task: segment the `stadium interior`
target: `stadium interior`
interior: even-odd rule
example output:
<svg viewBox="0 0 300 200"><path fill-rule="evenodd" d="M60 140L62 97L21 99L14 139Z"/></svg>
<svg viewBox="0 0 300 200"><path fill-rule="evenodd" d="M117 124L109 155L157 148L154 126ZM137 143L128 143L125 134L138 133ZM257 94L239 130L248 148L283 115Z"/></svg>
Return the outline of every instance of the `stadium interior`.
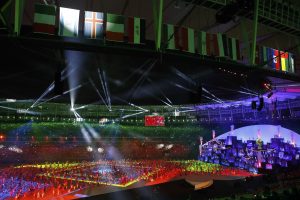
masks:
<svg viewBox="0 0 300 200"><path fill-rule="evenodd" d="M300 189L300 1L296 0L143 0L0 0L0 46L1 50L0 91L0 200L26 199L68 199L157 200L238 199L242 200L263 199L299 199Z"/></svg>

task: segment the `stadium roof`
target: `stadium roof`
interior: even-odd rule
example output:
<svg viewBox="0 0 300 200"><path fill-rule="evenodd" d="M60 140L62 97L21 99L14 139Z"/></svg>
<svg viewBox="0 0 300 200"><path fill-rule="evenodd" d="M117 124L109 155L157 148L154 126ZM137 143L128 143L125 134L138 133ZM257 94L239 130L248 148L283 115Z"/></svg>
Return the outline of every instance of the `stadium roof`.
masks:
<svg viewBox="0 0 300 200"><path fill-rule="evenodd" d="M56 72L62 72L62 77L69 75L70 79L64 79L64 90L66 94L58 97L52 92L42 98L60 102L70 102L70 94L75 95L76 103L86 103L97 102L108 103L108 95L112 104L123 104L134 103L143 105L148 104L189 104L240 99L250 97L244 90L249 90L256 94L261 94L265 92L264 83L277 83L269 77L276 77L283 80L299 81L299 77L295 75L247 66L241 63L229 61L225 59L205 58L190 55L164 52L160 53L149 51L148 47L137 48L117 47L113 45L104 47L92 45L86 42L82 43L77 43L73 41L61 41L56 38L34 38L29 35L24 35L19 38L0 36L1 49L5 50L2 55L2 69L0 79L1 88L0 93L0 98L27 99L38 99L54 81ZM201 3L201 5L194 7L191 1L187 4L182 1L166 0L164 4L164 22L191 27L197 30L203 30L213 32L223 32L233 37L243 40L243 29L251 29L252 21L240 15L237 19L224 24L217 23L215 17L217 11L214 7L208 8L205 3L214 1L193 1L193 3ZM63 6L83 10L101 11L146 18L147 41L153 40L153 18L151 1L126 0L115 2L111 0L95 1L89 1L73 0L71 4L69 1L59 1L59 6ZM291 49L291 52L297 52L297 38L290 33L285 33L281 30L261 23L258 29L258 43L280 49ZM27 0L25 6L23 24L24 31L33 24L34 2L45 2L41 1ZM106 82L107 86L101 84L101 80ZM77 92L67 92L73 90Z"/></svg>

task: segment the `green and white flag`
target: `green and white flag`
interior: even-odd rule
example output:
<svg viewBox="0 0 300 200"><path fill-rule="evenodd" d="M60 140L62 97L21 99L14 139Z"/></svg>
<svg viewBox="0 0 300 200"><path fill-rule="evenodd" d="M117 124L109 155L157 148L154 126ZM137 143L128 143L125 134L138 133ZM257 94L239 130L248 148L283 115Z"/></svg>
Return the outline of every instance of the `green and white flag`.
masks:
<svg viewBox="0 0 300 200"><path fill-rule="evenodd" d="M207 49L206 34L207 36L206 32L201 31L199 32L198 33L198 53L201 55L207 55Z"/></svg>
<svg viewBox="0 0 300 200"><path fill-rule="evenodd" d="M124 41L124 17L120 15L113 14L107 13L106 28L106 38L107 40L116 41Z"/></svg>
<svg viewBox="0 0 300 200"><path fill-rule="evenodd" d="M166 48L169 49L176 49L175 44L175 29L174 25L169 24L165 24L164 27L164 39L166 44Z"/></svg>
<svg viewBox="0 0 300 200"><path fill-rule="evenodd" d="M43 33L55 35L55 29L56 11L56 6L52 5L39 4L35 4L34 24L34 32L37 33Z"/></svg>
<svg viewBox="0 0 300 200"><path fill-rule="evenodd" d="M79 26L79 18L80 10L66 8L60 7L60 16L59 35L61 36L78 37L78 36L79 30L78 32Z"/></svg>

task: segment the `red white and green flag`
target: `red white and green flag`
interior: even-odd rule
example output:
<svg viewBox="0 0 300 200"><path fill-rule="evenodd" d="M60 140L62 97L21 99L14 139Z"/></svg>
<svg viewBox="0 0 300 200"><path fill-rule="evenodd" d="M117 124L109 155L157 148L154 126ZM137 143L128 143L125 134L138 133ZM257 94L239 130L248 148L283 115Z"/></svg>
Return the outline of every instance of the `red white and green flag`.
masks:
<svg viewBox="0 0 300 200"><path fill-rule="evenodd" d="M235 38L228 38L228 54L231 59L236 60L240 60L240 49L239 40L238 40ZM256 50L256 62L258 65L259 59L259 48L257 45Z"/></svg>
<svg viewBox="0 0 300 200"><path fill-rule="evenodd" d="M181 30L181 46L183 51L187 51L191 53L195 53L195 42L194 29L189 28L185 27L182 27Z"/></svg>
<svg viewBox="0 0 300 200"><path fill-rule="evenodd" d="M201 31L197 33L198 37L198 53L201 55L207 55L207 43L206 36L207 36L206 32Z"/></svg>
<svg viewBox="0 0 300 200"><path fill-rule="evenodd" d="M206 33L206 51L208 56L212 56L215 55L214 50L214 39L213 41L214 37L214 34L208 33Z"/></svg>
<svg viewBox="0 0 300 200"><path fill-rule="evenodd" d="M274 53L274 61L276 70L279 71L281 70L281 58L280 51L279 50L275 50Z"/></svg>
<svg viewBox="0 0 300 200"><path fill-rule="evenodd" d="M128 20L128 39L129 43L138 44L144 44L145 42L145 19L143 19L135 17L129 17Z"/></svg>
<svg viewBox="0 0 300 200"><path fill-rule="evenodd" d="M54 35L55 33L56 15L56 7L57 6L53 5L35 4L34 24L33 31L33 32L38 33L50 34Z"/></svg>
<svg viewBox="0 0 300 200"><path fill-rule="evenodd" d="M117 41L121 42L124 41L124 17L120 15L113 14L107 13L106 28L106 39L112 41Z"/></svg>

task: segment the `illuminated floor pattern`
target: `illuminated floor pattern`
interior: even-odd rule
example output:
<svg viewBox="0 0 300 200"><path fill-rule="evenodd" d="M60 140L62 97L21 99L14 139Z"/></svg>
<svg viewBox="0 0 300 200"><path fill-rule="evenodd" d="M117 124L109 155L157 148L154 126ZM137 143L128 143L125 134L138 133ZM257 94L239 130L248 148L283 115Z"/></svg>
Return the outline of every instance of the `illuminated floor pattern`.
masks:
<svg viewBox="0 0 300 200"><path fill-rule="evenodd" d="M105 161L101 160L96 162L67 163L47 163L32 165L24 165L2 169L0 175L0 199L48 199L51 197L56 197L60 199L66 199L71 194L92 186L108 186L121 188L125 188L139 182L143 181L144 185L151 185L169 181L176 177L182 176L188 174L206 174L237 175L248 176L252 174L240 170L224 168L218 165L196 161L152 161L148 160L138 161L130 161L126 160L114 161Z"/></svg>

